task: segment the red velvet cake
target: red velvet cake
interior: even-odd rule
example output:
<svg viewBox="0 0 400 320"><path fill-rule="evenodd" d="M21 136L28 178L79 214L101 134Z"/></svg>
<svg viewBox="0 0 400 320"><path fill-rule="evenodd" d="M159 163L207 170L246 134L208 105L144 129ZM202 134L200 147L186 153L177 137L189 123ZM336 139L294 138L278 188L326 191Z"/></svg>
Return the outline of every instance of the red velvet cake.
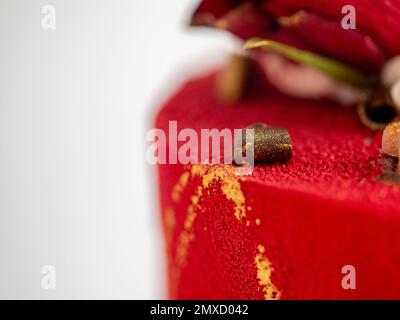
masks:
<svg viewBox="0 0 400 320"><path fill-rule="evenodd" d="M235 102L222 102L216 91L216 73L189 81L164 105L157 116L156 127L168 133L170 121L177 121L178 129L191 128L199 134L202 128L230 129L245 128L255 123L263 123L284 128L290 133L293 149L292 159L285 163L257 164L250 175L237 175L233 164L162 164L158 166L161 204L168 263L169 299L400 299L400 184L384 177L388 161L398 161L394 158L386 159L381 154L382 132L371 130L362 124L354 107L345 107L332 99L314 99L294 97L276 90L270 83L247 93L245 97ZM375 39L379 39L378 46L385 54L365 57L377 63L369 70L378 70L389 57L400 53L399 42L381 28L383 24L399 29L400 20L375 18L366 24L366 17L371 17L369 4L379 2L370 0L360 7L360 27ZM340 15L340 11L333 15L332 1L304 1L304 8L296 0L254 1L268 11L270 17L293 13L298 9L305 9L332 17ZM214 20L203 13L211 1L204 1L197 12L195 24L213 24L235 5L213 8ZM350 267L353 273L353 288L346 287L343 283ZM387 17L399 16L399 11L383 5ZM355 65L343 55L327 55ZM251 25L256 29L269 27L270 23ZM247 28L246 38L256 35ZM357 6L361 1L350 1ZM296 41L282 41L292 44Z"/></svg>
<svg viewBox="0 0 400 320"><path fill-rule="evenodd" d="M189 83L163 107L157 118L157 127L168 131L168 121L176 119L182 128L240 128L259 121L288 128L294 145L293 158L288 164L258 165L251 176L237 177L229 165L159 165L161 201L167 248L170 299L259 299L270 298L293 299L345 299L400 298L400 185L389 185L376 181L382 170L380 151L381 133L373 133L361 126L354 111L329 103L318 103L289 98L272 92L265 96L233 105L221 104L215 96L213 75ZM346 265L353 265L357 272L357 290L342 289L342 268Z"/></svg>

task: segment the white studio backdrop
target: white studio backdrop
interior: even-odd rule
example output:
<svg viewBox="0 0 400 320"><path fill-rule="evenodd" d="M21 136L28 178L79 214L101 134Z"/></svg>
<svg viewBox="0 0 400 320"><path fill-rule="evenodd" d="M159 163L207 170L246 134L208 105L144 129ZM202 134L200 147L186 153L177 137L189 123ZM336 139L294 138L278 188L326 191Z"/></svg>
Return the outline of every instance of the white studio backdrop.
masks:
<svg viewBox="0 0 400 320"><path fill-rule="evenodd" d="M158 199L155 170L145 163L145 131L150 128L158 105L191 74L202 72L219 64L235 45L227 35L203 30L189 30L184 23L198 0L0 0L0 299L35 299L153 299L166 297L163 248L157 203ZM56 29L44 29L42 7L52 5L56 14ZM56 288L43 286L43 266L54 267Z"/></svg>

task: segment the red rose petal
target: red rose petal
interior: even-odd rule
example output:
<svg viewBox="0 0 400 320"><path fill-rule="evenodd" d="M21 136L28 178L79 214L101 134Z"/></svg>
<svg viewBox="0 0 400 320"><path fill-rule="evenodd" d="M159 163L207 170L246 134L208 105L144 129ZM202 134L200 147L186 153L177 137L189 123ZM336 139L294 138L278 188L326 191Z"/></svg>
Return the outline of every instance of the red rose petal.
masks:
<svg viewBox="0 0 400 320"><path fill-rule="evenodd" d="M318 14L302 12L301 17L294 26L287 26L288 31L299 37L303 41L310 45L314 49L312 51L322 55L333 57L337 59L358 67L367 71L380 71L385 61L385 56L372 39L356 30L344 30L341 26L339 19L331 19Z"/></svg>
<svg viewBox="0 0 400 320"><path fill-rule="evenodd" d="M293 14L298 11L305 9L310 12L317 13L339 19L343 19L342 8L347 5L351 5L356 8L357 20L357 29L364 34L370 36L389 56L400 55L400 1L396 0L389 1L375 0L305 0L301 1L291 0L271 0L266 2L262 5L270 14L276 18ZM347 48L343 48L345 51Z"/></svg>
<svg viewBox="0 0 400 320"><path fill-rule="evenodd" d="M250 2L246 2L238 6L227 13L220 18L216 20L215 25L216 27L227 30L231 32L242 39L246 40L252 37L262 37L266 35L272 25L269 20L262 12L259 8Z"/></svg>
<svg viewBox="0 0 400 320"><path fill-rule="evenodd" d="M271 33L271 26L282 17L290 16L301 10L305 10L309 13L297 26L288 28L281 28L279 32L292 33L291 38L298 38L297 42L305 42L304 46L311 48L313 52L331 57L353 65L367 71L379 71L387 59L400 53L400 0L338 0L334 1L330 0L231 0L203 0L192 17L191 25L203 25L226 29L241 38L246 39L253 37L274 37ZM344 30L341 26L341 20L344 16L341 9L347 5L352 5L356 8L357 30Z"/></svg>
<svg viewBox="0 0 400 320"><path fill-rule="evenodd" d="M202 26L209 26L227 30L239 37L245 40L252 37L260 36L265 36L271 24L268 18L264 14L261 9L254 4L253 1L215 1L207 0L202 2L194 14L191 21L191 25Z"/></svg>
<svg viewBox="0 0 400 320"><path fill-rule="evenodd" d="M192 17L191 21L191 25L196 26L200 25L209 26L214 26L216 20L224 15L234 8L243 1L241 0L236 1L230 0L203 0L195 11Z"/></svg>

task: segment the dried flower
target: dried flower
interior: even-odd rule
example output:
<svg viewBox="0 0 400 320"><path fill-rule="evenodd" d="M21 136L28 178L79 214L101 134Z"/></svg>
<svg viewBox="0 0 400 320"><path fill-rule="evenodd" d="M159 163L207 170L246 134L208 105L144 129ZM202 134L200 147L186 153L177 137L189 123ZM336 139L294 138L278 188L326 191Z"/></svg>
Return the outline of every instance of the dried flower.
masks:
<svg viewBox="0 0 400 320"><path fill-rule="evenodd" d="M335 79L355 86L364 87L373 86L378 83L378 79L372 75L367 75L349 66L335 60L320 56L311 52L298 49L288 45L271 40L255 38L248 40L245 44L245 49L263 48L281 55L296 62L310 66L330 76Z"/></svg>
<svg viewBox="0 0 400 320"><path fill-rule="evenodd" d="M382 142L382 152L387 155L394 157L400 157L400 122L393 122L395 123L390 123L385 129L383 133Z"/></svg>
<svg viewBox="0 0 400 320"><path fill-rule="evenodd" d="M382 90L377 92L376 92L365 100L359 103L358 108L358 114L361 122L370 129L375 131L382 130L390 123L394 121L398 118L398 110L396 106L387 91Z"/></svg>
<svg viewBox="0 0 400 320"><path fill-rule="evenodd" d="M243 96L246 85L247 75L249 67L249 58L243 55L234 54L230 58L226 65L222 70L219 75L217 79L217 95L221 101L229 103L233 103L239 101Z"/></svg>

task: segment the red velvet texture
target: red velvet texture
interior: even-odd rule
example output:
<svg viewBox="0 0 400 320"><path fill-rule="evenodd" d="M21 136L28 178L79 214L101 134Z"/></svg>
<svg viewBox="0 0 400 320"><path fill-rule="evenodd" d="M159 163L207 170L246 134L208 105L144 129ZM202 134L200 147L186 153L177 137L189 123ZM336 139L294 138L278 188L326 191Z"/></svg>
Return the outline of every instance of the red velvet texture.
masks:
<svg viewBox="0 0 400 320"><path fill-rule="evenodd" d="M168 266L169 298L177 299L400 299L400 186L383 184L375 179L381 173L380 154L381 134L371 132L360 125L354 109L347 109L330 102L314 102L294 99L269 91L262 96L253 96L240 103L229 105L219 102L214 93L214 75L188 82L162 109L157 116L156 127L168 131L168 121L177 120L179 129L192 128L198 131L202 128L242 128L257 122L286 128L292 136L293 159L287 164L257 165L253 173L243 179L233 174L231 166L209 166L159 165L159 187ZM342 268L346 265L353 265L356 271L356 290L342 288Z"/></svg>

